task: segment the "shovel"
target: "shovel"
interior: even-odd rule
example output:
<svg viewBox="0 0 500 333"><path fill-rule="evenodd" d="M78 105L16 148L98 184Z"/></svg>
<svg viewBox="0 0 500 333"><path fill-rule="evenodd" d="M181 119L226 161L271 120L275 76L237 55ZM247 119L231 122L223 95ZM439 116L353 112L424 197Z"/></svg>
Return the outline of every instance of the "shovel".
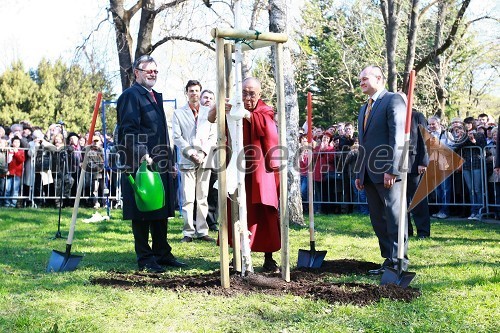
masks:
<svg viewBox="0 0 500 333"><path fill-rule="evenodd" d="M95 106L90 130L86 149L80 175L73 209L72 218L66 244L66 249L64 253L56 250L53 250L50 257L46 272L56 272L71 271L75 270L77 266L83 257L79 255L72 255L71 250L80 200L81 193L83 188L85 172L88 162L88 157L93 136L97 117L103 93L99 92L97 98Z"/></svg>
<svg viewBox="0 0 500 333"><path fill-rule="evenodd" d="M297 268L305 267L308 268L320 268L326 255L327 251L316 251L315 244L314 216L313 199L312 176L310 171L308 179L308 190L309 212L309 220L310 242L310 250L299 249L298 255L298 259ZM310 150L309 157L312 153ZM311 166L313 162L309 162Z"/></svg>
<svg viewBox="0 0 500 333"><path fill-rule="evenodd" d="M408 159L410 136L411 117L412 111L413 92L415 75L415 71L413 69L410 74L407 108L405 131L405 139L402 156L401 179L401 206L399 218L398 233L398 237L397 260L398 260L397 269L386 267L381 279L381 285L391 284L395 284L404 288L408 287L408 286L417 273L403 271L404 255L404 239L407 220L407 203L406 199L407 181Z"/></svg>
<svg viewBox="0 0 500 333"><path fill-rule="evenodd" d="M71 255L71 250L72 244L76 223L76 221L81 192L83 187L85 171L88 161L88 154L90 146L87 147L80 175L73 211L71 223L66 245L66 252L61 252L53 249L47 268L46 272L55 272L70 271L75 270L82 258L82 256L76 255ZM93 136L89 136L90 138Z"/></svg>
<svg viewBox="0 0 500 333"><path fill-rule="evenodd" d="M305 267L308 268L320 268L323 262L326 255L327 251L315 251L315 241L310 241L310 250L299 249L298 258L297 268Z"/></svg>
<svg viewBox="0 0 500 333"><path fill-rule="evenodd" d="M314 214L313 201L313 176L312 149L312 97L310 91L308 94L308 133L307 131L309 145L308 156L308 190L309 220L310 242L310 250L299 249L297 267L320 268L326 255L327 251L316 251L315 246Z"/></svg>

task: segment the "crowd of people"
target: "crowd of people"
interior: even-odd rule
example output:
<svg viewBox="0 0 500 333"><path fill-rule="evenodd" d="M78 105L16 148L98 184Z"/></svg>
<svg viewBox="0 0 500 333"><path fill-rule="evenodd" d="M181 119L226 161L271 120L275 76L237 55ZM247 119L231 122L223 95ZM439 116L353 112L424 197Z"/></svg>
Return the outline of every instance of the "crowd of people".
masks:
<svg viewBox="0 0 500 333"><path fill-rule="evenodd" d="M74 197L76 189L75 182L80 171L85 153L84 148L87 144L89 133L80 134L66 131L62 122L51 124L47 130L33 124L28 121L21 121L9 126L0 126L0 204L5 207L48 206L60 207L71 204L70 197ZM98 200L105 186L102 173L104 166L103 135L97 131L93 136L90 148L84 190L92 198L85 203L90 206L98 208L100 204ZM28 202L27 198L36 198L34 203ZM107 141L112 142L112 138L108 136Z"/></svg>
<svg viewBox="0 0 500 333"><path fill-rule="evenodd" d="M29 202L18 199L21 193L27 194L33 188L38 206L48 206L71 205L69 198L74 196L78 171L81 166L88 133L79 134L66 131L61 123L52 124L46 131L25 120L9 126L0 126L0 199L1 206L8 207L30 206ZM498 177L493 171L498 124L488 114L481 114L477 117L453 118L447 126L436 116L429 117L425 125L430 135L461 155L466 163L455 173L455 177L449 177L430 195L429 202L436 204L432 216L441 219L449 218L451 210L455 210L454 214L462 216L467 208L455 207L454 202L472 204L469 217L478 220L483 198L483 190L488 191L489 204L496 204ZM326 129L319 127L312 127L314 198L314 213L341 213L356 212L367 215L366 193L355 188L355 164L357 160L359 144L357 132L352 122L339 122ZM207 224L207 230L217 230L217 193L213 188L217 175L211 172L214 165L201 168L205 172L195 183L204 189L196 191L200 197L192 198L183 196L184 184L179 187L179 193L174 200L184 206L180 211L186 222L186 228L192 231L194 222ZM92 139L93 152L88 167L89 176L86 180L86 190L93 199L84 203L97 208L103 205L99 198L106 187L104 178L103 135L98 130ZM308 146L306 128L300 128L300 155L301 191L303 202L308 202ZM200 104L209 107L214 106L214 93L208 90L200 91ZM186 163L196 164L179 154L177 164L182 178ZM210 133L209 148L215 146L215 132L211 129L197 133ZM214 151L205 147L204 155L211 154L203 162L214 161ZM108 149L114 145L113 136L106 135ZM184 147L178 139L175 146ZM442 163L438 166L444 170L446 166ZM500 215L494 209L495 217ZM184 231L189 238L190 231ZM113 177L113 173L108 173L109 178ZM62 192L63 200L58 199ZM464 194L464 198L455 198Z"/></svg>
<svg viewBox="0 0 500 333"><path fill-rule="evenodd" d="M104 189L117 195L116 187L120 187L124 220L131 220L139 269L163 273L164 266L185 267L173 255L167 240L167 220L173 216L177 204L184 222L182 242L189 243L195 240L215 242L208 230L217 231L218 213L215 164L216 126L215 96L211 90L203 90L200 81L189 80L185 87L187 103L173 112L171 134L162 103L162 94L152 90L158 73L156 61L149 56L142 56L134 64L135 84L123 92L117 103L118 128L116 138L126 161L132 161L132 172L144 161L159 167L166 194L165 208L152 212L140 211L135 202L134 191L126 177L121 177L121 183L111 168L105 169L105 156L110 164L116 159L109 158L116 137L95 132L87 151L89 155L85 181L89 207L99 208ZM302 200L307 203L311 192L313 199L313 214L356 212L369 215L381 245L381 255L386 260L374 274L380 274L388 263L394 264L396 223L400 180L399 160L400 152L397 148L403 141L405 95L390 93L383 89L384 81L380 67L366 67L360 78L362 90L371 98L360 110L357 130L352 122L340 122L325 129L318 127L311 128L312 142L308 143L306 126L300 129L300 146L299 163ZM430 216L441 219L450 216L457 194L462 193L462 203L469 203L469 220L480 220L485 190L493 206L500 206L500 177L493 172L496 153L497 123L485 113L477 117L453 118L447 126L435 115L427 119L414 109L410 155L407 198L412 199L418 183L430 163L435 163L437 170L449 170L450 162L428 147L446 146L464 158L463 167L453 172L460 177L449 177L422 202L413 216L419 238L430 237ZM26 120L9 126L0 126L0 204L5 207L28 206L19 193L33 191L36 206L47 205L49 196L55 208L69 204L76 190L75 184L89 140L88 135L66 131L62 122L53 124L45 131ZM271 254L280 250L277 165L273 165L274 158L247 161L247 167L253 171L245 174L248 221L251 251L265 253L264 270L277 271L278 267ZM243 140L246 154L249 146L267 152L278 144L274 111L261 100L261 86L257 78L247 78L243 83ZM372 160L380 147L393 147L383 161ZM430 214L428 202L434 203L435 213ZM313 189L308 188L309 173L313 179ZM413 234L413 224L409 223L408 236ZM231 111L231 105L226 103L226 112ZM149 244L149 232L154 242ZM419 123L425 133L420 132Z"/></svg>
<svg viewBox="0 0 500 333"><path fill-rule="evenodd" d="M486 114L480 114L477 118L469 117L463 118L453 117L447 126L435 115L423 120L423 125L429 136L452 150L464 159L464 165L441 184L434 192L430 193L428 201L432 204L433 217L440 219L449 218L451 209L453 215L467 217L473 220L480 219L480 210L487 203L483 201L483 189L488 192L489 204L500 205L500 201L494 202L500 194L499 178L493 171L498 130L498 123ZM368 215L365 190L358 190L355 186L355 168L359 147L358 133L354 131L354 125L349 122L339 122L326 129L314 126L312 130L314 213L339 213L356 212ZM301 154L299 163L301 176L301 191L303 202L308 202L308 183L309 153L306 129L300 129ZM446 160L439 161L439 156L430 156L429 159L438 163L440 170L449 167ZM492 208L494 217L500 218L500 212ZM308 210L306 204L303 209Z"/></svg>

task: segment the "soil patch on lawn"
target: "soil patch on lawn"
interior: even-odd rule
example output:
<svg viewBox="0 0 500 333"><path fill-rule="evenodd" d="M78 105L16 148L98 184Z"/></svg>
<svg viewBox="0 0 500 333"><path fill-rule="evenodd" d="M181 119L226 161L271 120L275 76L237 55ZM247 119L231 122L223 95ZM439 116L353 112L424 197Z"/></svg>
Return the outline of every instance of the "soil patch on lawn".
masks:
<svg viewBox="0 0 500 333"><path fill-rule="evenodd" d="M256 272L243 277L239 273L231 272L230 279L230 288L222 288L220 280L220 270L209 274L205 274L182 276L172 276L167 273L160 274L140 272L133 273L109 272L103 277L92 278L90 283L128 289L132 288L153 287L182 291L202 292L211 295L228 297L256 293L279 296L288 294L316 300L323 300L332 304L338 303L343 304L367 305L379 301L383 298L408 302L420 296L420 291L412 287L402 288L396 285L389 285L381 286L377 284L355 283L335 283L327 282L328 277L347 275L366 275L368 270L378 268L379 264L346 259L340 260L324 261L321 267L316 269L306 268L297 268L291 271L290 276L291 281L287 283L282 279L280 274L276 274Z"/></svg>

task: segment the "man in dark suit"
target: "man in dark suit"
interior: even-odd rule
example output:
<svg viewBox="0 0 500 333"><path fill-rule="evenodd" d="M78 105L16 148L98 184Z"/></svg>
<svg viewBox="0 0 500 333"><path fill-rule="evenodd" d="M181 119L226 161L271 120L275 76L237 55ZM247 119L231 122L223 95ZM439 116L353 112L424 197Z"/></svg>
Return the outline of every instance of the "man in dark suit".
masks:
<svg viewBox="0 0 500 333"><path fill-rule="evenodd" d="M365 189L369 207L371 223L378 239L381 255L385 259L379 269L369 271L370 274L383 274L386 266L397 268L398 231L401 195L400 163L404 134L406 107L403 98L398 94L391 93L384 89L385 81L381 68L377 66L368 66L360 74L360 86L363 93L369 96L369 100L360 110L358 120L358 129L360 147L355 184L358 190ZM408 260L406 255L407 245L407 231L406 229L404 250L405 254L403 270L407 270Z"/></svg>
<svg viewBox="0 0 500 333"><path fill-rule="evenodd" d="M407 188L407 200L409 205L415 193L421 178L426 169L429 162L429 159L424 140L419 128L419 125L423 126L425 131L427 128L427 120L423 114L413 109L410 132L410 147L408 159ZM422 239L430 237L430 220L427 196L408 214L408 234L412 236L413 234L413 228L411 222L411 214L414 220L417 231L417 238Z"/></svg>
<svg viewBox="0 0 500 333"><path fill-rule="evenodd" d="M132 228L135 244L135 250L139 269L151 272L160 273L165 271L164 266L182 267L186 265L180 262L172 255L170 246L167 240L167 225L168 217L174 216L174 199L173 186L174 164L173 154L170 144L165 114L162 101L162 95L152 89L157 79L157 65L154 59L148 55L144 55L136 60L133 67L136 80L135 84L123 92L117 102L118 137L120 145L118 150L125 159L122 163L131 167L131 172L135 173L140 163L145 160L150 164L155 163L161 176L165 191L165 206L157 210L146 212L139 211L135 201L134 192L126 176L122 178L123 208L123 220L132 220ZM148 244L149 232L152 238L152 247Z"/></svg>

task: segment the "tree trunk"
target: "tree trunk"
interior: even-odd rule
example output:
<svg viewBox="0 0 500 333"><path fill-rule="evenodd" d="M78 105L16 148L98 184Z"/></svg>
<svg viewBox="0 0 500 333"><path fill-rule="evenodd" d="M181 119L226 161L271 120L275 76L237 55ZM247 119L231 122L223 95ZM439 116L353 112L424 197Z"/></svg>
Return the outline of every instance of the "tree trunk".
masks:
<svg viewBox="0 0 500 333"><path fill-rule="evenodd" d="M398 37L400 4L398 0L381 0L380 5L385 25L386 46L387 58L387 74L388 90L393 92L397 90L397 79L396 56L397 41Z"/></svg>
<svg viewBox="0 0 500 333"><path fill-rule="evenodd" d="M406 58L405 65L405 69L402 89L407 95L408 91L409 75L414 66L415 56L416 43L418 31L419 23L419 6L420 0L412 0L412 4L408 29L408 41Z"/></svg>
<svg viewBox="0 0 500 333"><path fill-rule="evenodd" d="M145 54L150 54L158 47L170 40L187 40L201 44L210 47L209 45L197 39L193 39L182 36L169 37L161 39L152 46L152 36L156 15L167 9L177 6L189 0L173 0L169 2L162 3L159 7L155 9L155 0L139 0L129 9L125 11L124 4L125 0L110 0L110 9L113 19L115 30L122 88L124 90L131 86L134 81L132 64L134 59ZM142 8L139 29L137 36L137 45L133 60L132 55L133 38L130 32L130 22L132 17Z"/></svg>
<svg viewBox="0 0 500 333"><path fill-rule="evenodd" d="M445 106L447 98L447 92L444 85L444 81L446 72L444 67L444 59L439 55L437 55L437 51L442 43L443 27L445 22L446 16L448 9L448 0L440 0L438 6L438 15L436 23L435 32L434 51L436 55L433 60L435 76L434 80L435 84L437 103L438 110L437 113L442 113L439 115L441 119L445 114Z"/></svg>
<svg viewBox="0 0 500 333"><path fill-rule="evenodd" d="M290 50L285 43L283 54L284 79L285 87L285 106L287 134L286 143L288 154L288 202L289 216L289 221L293 224L304 225L301 194L300 189L300 175L298 167L295 162L297 159L296 154L298 150L299 109L297 99L297 94L294 77L294 67L291 59ZM269 31L280 33L286 32L287 25L286 0L269 0L269 8ZM274 61L275 48L273 46L271 59Z"/></svg>
<svg viewBox="0 0 500 333"><path fill-rule="evenodd" d="M155 7L155 0L142 0L142 8L138 36L137 41L137 45L135 55L135 59L136 59L145 54L151 54L152 50L152 33L154 25L154 21L156 16Z"/></svg>
<svg viewBox="0 0 500 333"><path fill-rule="evenodd" d="M130 23L130 12L124 9L124 0L110 0L110 11L112 15L115 29L116 40L120 70L120 75L122 87L122 90L127 89L131 84L133 76L131 51L132 45L132 38L129 27Z"/></svg>

